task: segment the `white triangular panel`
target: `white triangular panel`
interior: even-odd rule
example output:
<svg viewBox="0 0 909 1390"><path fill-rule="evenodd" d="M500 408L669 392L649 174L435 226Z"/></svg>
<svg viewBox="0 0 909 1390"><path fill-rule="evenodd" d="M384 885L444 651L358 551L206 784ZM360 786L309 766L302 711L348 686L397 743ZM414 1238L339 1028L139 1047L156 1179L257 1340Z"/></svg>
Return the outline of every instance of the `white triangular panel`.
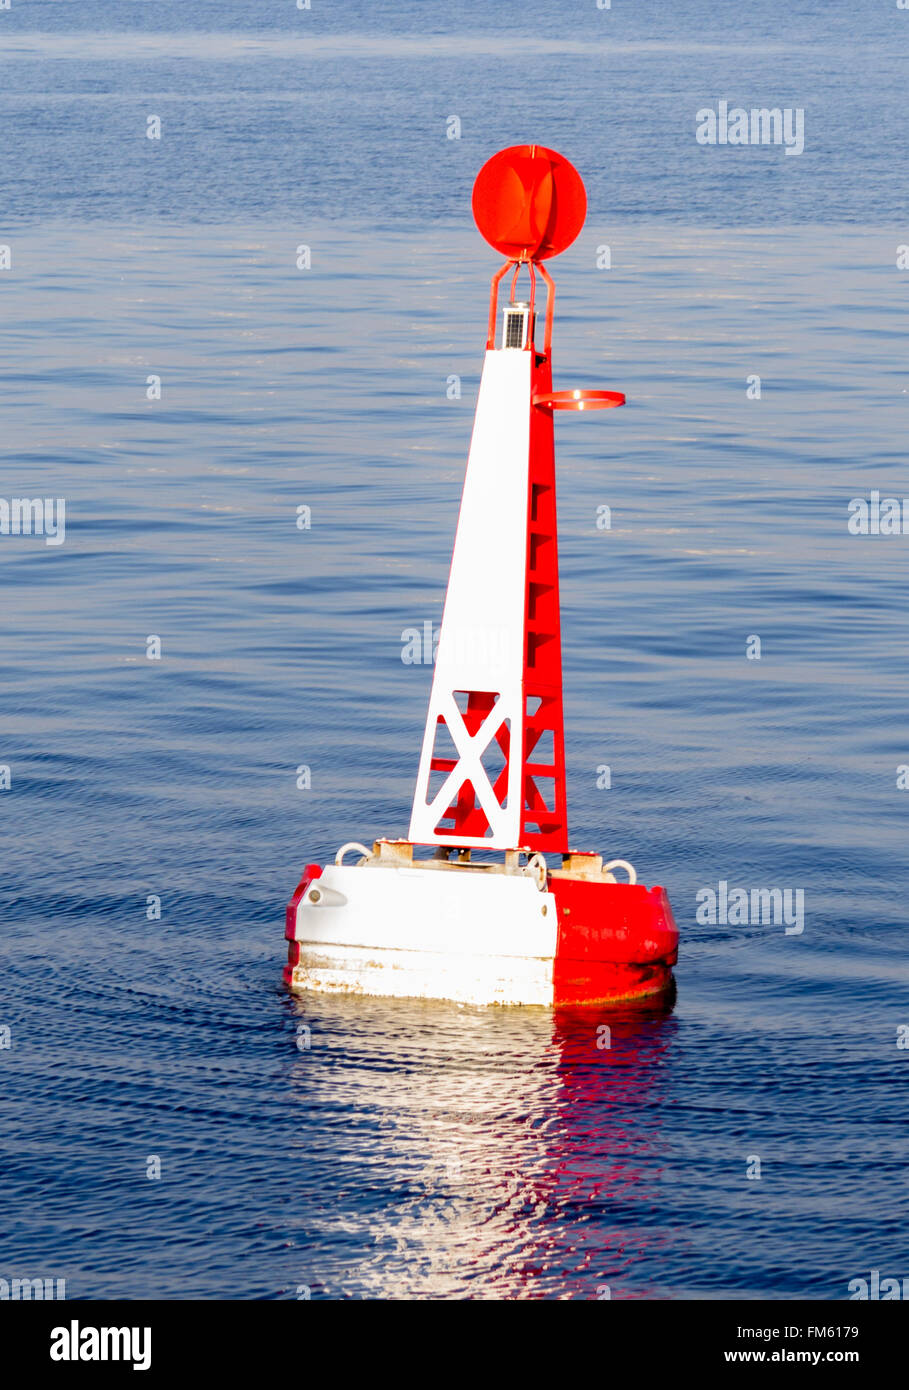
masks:
<svg viewBox="0 0 909 1390"><path fill-rule="evenodd" d="M466 474L409 833L411 842L483 846L498 849L517 847L520 833L523 729L523 642L527 552L527 519L531 374L531 353L523 350L488 350L485 359ZM437 825L465 782L469 780L489 823L490 835L472 837L440 830ZM511 723L506 805L501 807L479 762L485 749L505 720ZM430 771L439 717L446 721L460 758L433 800L429 799ZM499 697L474 738L469 737L457 707L456 692L493 692Z"/></svg>

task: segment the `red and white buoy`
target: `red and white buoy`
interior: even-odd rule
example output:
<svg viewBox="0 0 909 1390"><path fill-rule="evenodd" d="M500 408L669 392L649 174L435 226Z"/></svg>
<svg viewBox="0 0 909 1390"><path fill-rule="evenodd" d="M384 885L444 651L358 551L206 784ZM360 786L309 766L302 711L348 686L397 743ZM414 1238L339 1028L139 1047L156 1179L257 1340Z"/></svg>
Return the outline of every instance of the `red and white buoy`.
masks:
<svg viewBox="0 0 909 1390"><path fill-rule="evenodd" d="M665 891L640 885L627 861L569 849L566 809L553 411L604 409L625 404L622 393L597 390L552 391L551 361L554 285L542 262L571 245L585 221L586 197L581 177L564 157L539 145L502 150L484 165L474 185L473 212L482 235L508 259L492 280L487 344L408 838L342 846L333 865L308 865L287 909L289 956L284 979L292 989L444 999L477 1004L572 1005L639 998L666 990L677 955L678 934ZM537 275L547 289L542 344L536 324ZM510 294L498 324L499 284L511 271ZM514 299L522 266L531 280L527 300ZM476 850L505 852L497 862L470 862ZM562 855L560 868L549 868L546 853Z"/></svg>

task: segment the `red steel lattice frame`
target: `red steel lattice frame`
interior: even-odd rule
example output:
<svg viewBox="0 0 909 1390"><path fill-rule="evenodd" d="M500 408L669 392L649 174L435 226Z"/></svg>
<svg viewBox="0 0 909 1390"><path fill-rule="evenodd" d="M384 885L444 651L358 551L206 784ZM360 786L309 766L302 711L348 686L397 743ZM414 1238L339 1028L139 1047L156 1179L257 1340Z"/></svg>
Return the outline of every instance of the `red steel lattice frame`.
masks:
<svg viewBox="0 0 909 1390"><path fill-rule="evenodd" d="M568 843L565 771L556 492L553 422L552 414L531 405L527 534L526 584L524 618L524 741L522 774L521 845L538 850L567 851ZM550 356L538 354L534 351L531 398L551 392ZM551 756L538 752L540 743L551 734Z"/></svg>

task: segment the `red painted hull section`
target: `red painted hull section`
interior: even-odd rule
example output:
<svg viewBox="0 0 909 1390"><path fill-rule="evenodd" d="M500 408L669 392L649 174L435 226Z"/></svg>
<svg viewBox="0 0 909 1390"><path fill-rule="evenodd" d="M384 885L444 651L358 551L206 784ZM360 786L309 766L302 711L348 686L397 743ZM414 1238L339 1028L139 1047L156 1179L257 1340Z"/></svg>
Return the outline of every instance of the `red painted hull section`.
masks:
<svg viewBox="0 0 909 1390"><path fill-rule="evenodd" d="M549 888L556 898L558 913L558 932L554 970L554 1004L558 1006L599 1003L639 998L666 990L671 984L673 966L677 960L679 935L665 891L660 887L550 877Z"/></svg>
<svg viewBox="0 0 909 1390"><path fill-rule="evenodd" d="M286 909L285 937L288 941L288 962L283 971L283 981L289 988L293 982L293 968L299 964L302 948L301 944L295 940L295 928L298 905L307 891L311 882L322 875L322 866L315 864L307 864L302 876Z"/></svg>

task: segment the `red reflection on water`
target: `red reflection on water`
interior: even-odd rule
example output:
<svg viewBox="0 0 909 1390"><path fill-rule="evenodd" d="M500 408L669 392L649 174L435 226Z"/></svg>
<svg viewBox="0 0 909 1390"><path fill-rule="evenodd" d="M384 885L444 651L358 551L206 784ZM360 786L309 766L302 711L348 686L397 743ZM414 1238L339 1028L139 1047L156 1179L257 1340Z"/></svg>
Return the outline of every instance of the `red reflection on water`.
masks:
<svg viewBox="0 0 909 1390"><path fill-rule="evenodd" d="M659 1283L649 1268L647 1277L628 1284L636 1264L652 1266L671 1238L670 1190L664 1182L665 1149L660 1139L666 1071L675 1029L672 1019L675 993L626 1007L560 1009L553 1014L551 1039L557 1088L549 1095L549 1115L538 1127L545 1149L531 1176L522 1182L519 1174L499 1175L510 1189L498 1212L510 1211L514 1235L523 1245L522 1259L510 1268L511 1297L603 1298L659 1296Z"/></svg>

